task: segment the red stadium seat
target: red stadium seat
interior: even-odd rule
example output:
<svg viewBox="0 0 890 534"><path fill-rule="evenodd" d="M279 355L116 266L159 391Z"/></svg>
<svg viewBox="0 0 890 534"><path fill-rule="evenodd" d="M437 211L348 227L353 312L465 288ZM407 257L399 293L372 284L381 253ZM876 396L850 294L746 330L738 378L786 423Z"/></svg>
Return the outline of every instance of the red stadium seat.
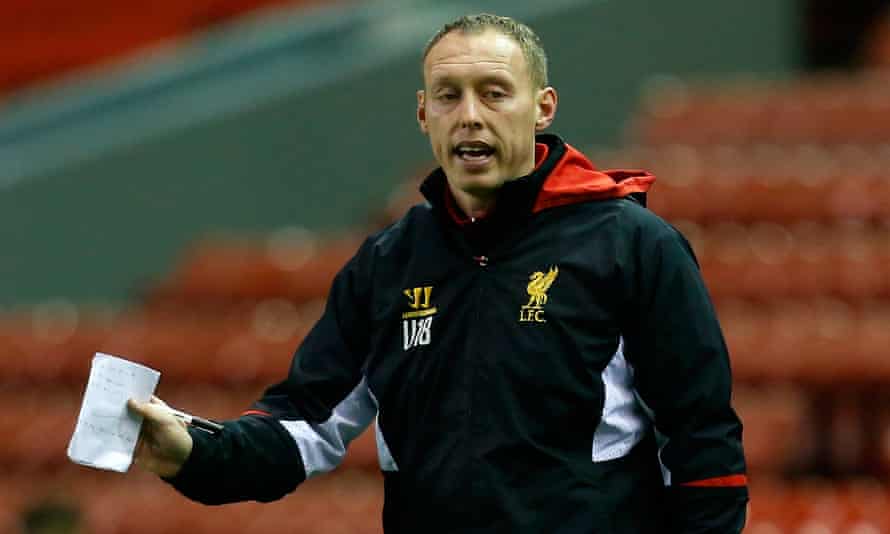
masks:
<svg viewBox="0 0 890 534"><path fill-rule="evenodd" d="M83 0L73 8L71 4L58 0L10 0L0 3L0 93L8 92L33 83L45 81L77 69L108 61L171 38L178 37L265 7L284 4L309 4L311 0L194 0L187 2L172 0L156 0L148 10L139 4L101 0Z"/></svg>
<svg viewBox="0 0 890 534"><path fill-rule="evenodd" d="M359 248L360 240L357 236L325 241L323 245L318 245L318 238L304 232L276 233L266 242L218 241L196 245L167 281L148 295L146 305L151 307L206 301L221 307L247 300L251 302L274 298L282 298L300 303L325 297L335 275Z"/></svg>
<svg viewBox="0 0 890 534"><path fill-rule="evenodd" d="M801 449L801 444L813 440L815 429L808 424L809 411L811 407L805 391L801 388L782 386L739 386L734 389L734 403L744 426L744 435L746 458L749 476L755 478L763 474L780 474L789 472L807 462L806 451Z"/></svg>
<svg viewBox="0 0 890 534"><path fill-rule="evenodd" d="M593 160L601 168L646 168L658 176L649 196L649 205L654 212L670 220L689 220L701 223L733 221L747 223L771 221L786 224L809 220L828 222L854 218L881 221L890 213L890 175L887 171L887 151L882 146L847 145L831 148L763 144L751 146L738 145L710 146L672 145L661 147L632 147L626 150L592 153ZM707 192L707 200L701 198L702 190Z"/></svg>
<svg viewBox="0 0 890 534"><path fill-rule="evenodd" d="M886 90L887 75L882 73L872 73L855 77L821 76L781 83L758 81L748 83L693 85L676 82L652 89L631 129L634 138L647 144L660 145L676 143L703 145L771 143L796 144L881 143L886 141L890 125L890 107Z"/></svg>

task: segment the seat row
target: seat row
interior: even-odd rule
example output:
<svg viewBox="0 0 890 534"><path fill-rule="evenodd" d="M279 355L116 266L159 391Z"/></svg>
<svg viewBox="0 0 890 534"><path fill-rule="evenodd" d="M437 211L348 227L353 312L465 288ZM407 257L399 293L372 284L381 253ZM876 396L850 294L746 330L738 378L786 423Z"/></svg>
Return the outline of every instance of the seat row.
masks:
<svg viewBox="0 0 890 534"><path fill-rule="evenodd" d="M835 296L849 298L890 296L890 218L881 221L847 220L829 222L807 219L781 224L773 222L699 222L709 209L712 217L718 218L718 209L687 200L684 206L674 204L669 194L653 198L654 210L676 215L670 219L691 242L712 293L719 298L732 297L747 298ZM145 296L144 306L147 311L177 313L183 310L217 316L235 313L286 318L289 309L298 303L301 308L320 307L334 277L359 246L355 240L325 245L296 246L276 249L279 255L289 254L296 259L288 265L260 243L224 242L201 244L183 258L171 275ZM731 193L725 192L728 203L742 218L743 202L730 203ZM794 210L805 203L798 198L780 209ZM865 202L873 197L857 196ZM890 198L890 183L888 179L888 202ZM318 315L312 313L309 323ZM688 193L677 197L687 199Z"/></svg>
<svg viewBox="0 0 890 534"><path fill-rule="evenodd" d="M267 318L257 319L258 312L239 318L207 316L196 318L187 311L159 317L126 315L107 323L98 323L85 316L73 324L48 324L22 315L0 321L0 381L31 384L84 383L93 353L103 352L135 360L158 369L168 382L246 385L277 382L286 375L294 351L312 324L274 312ZM820 383L841 380L854 382L890 380L890 360L886 359L886 347L890 345L890 300L846 300L824 296L800 299L760 300L718 297L717 308L734 360L737 376L745 380L773 379Z"/></svg>
<svg viewBox="0 0 890 534"><path fill-rule="evenodd" d="M691 243L710 291L717 298L803 298L821 296L834 296L851 300L864 298L871 299L890 296L890 226L859 224L825 225L810 221L785 226L772 223L700 225L678 220L677 225Z"/></svg>
<svg viewBox="0 0 890 534"><path fill-rule="evenodd" d="M69 3L58 0L10 0L0 3L0 93L8 92L33 83L50 79L71 70L88 66L119 57L166 39L182 36L262 7L286 3L307 3L311 0L196 0L185 2L170 0L153 2L150 10L139 5L105 0L85 0L77 3L77 9L72 9Z"/></svg>
<svg viewBox="0 0 890 534"><path fill-rule="evenodd" d="M642 168L654 173L657 179L649 195L649 206L656 214L669 219L688 219L701 222L716 221L759 221L791 222L807 219L817 219L827 221L849 218L869 218L878 220L890 216L890 175L887 171L890 157L886 146L868 148L848 146L832 150L813 147L783 147L767 145L750 148L738 147L696 148L690 146L654 147L635 147L627 150L593 153L594 160L602 168Z"/></svg>
<svg viewBox="0 0 890 534"><path fill-rule="evenodd" d="M846 177L858 180L887 180L890 176L886 166L890 163L890 138L881 143L869 144L846 143L841 145L796 144L780 144L776 143L695 145L679 142L663 145L632 144L614 148L591 147L587 152L595 165L600 168L646 168L659 176L659 183L666 181L689 182L713 181L722 182L747 181L771 183L789 181L809 185L831 181L841 181Z"/></svg>
<svg viewBox="0 0 890 534"><path fill-rule="evenodd" d="M243 503L211 507L188 501L159 479L135 468L125 474L97 471L73 465L60 471L43 475L8 472L0 479L0 532L19 532L17 523L26 510L41 506L63 507L80 516L81 531L96 534L176 534L184 532L227 534L244 533L300 532L310 534L378 534L382 532L381 519L383 492L380 474L346 468L334 474L310 480L281 501L267 504Z"/></svg>
<svg viewBox="0 0 890 534"><path fill-rule="evenodd" d="M818 170L784 168L758 169L748 163L740 163L736 166L712 167L630 157L593 157L600 168L628 168L645 169L655 174L657 178L648 195L648 206L654 213L669 220L689 220L701 223L770 221L787 224L808 220L830 222L854 218L879 221L890 218L890 176L885 165L880 172L872 168L834 171L821 166ZM380 215L379 220L388 223L398 219L412 206L422 201L414 181L407 181L398 189Z"/></svg>
<svg viewBox="0 0 890 534"><path fill-rule="evenodd" d="M890 527L890 515L887 508L890 503L890 493L885 484L870 478L863 478L837 482L825 480L805 480L792 484L769 480L753 481L751 488L752 500L746 533L759 534L872 534L887 532Z"/></svg>
<svg viewBox="0 0 890 534"><path fill-rule="evenodd" d="M171 273L167 274L163 281L145 295L144 304L149 309L160 307L227 307L234 302L279 299L301 302L325 298L335 275L357 251L361 241L359 236L329 237L323 240L314 234L298 228L285 228L269 235L266 239L258 240L233 239L203 241L191 247Z"/></svg>
<svg viewBox="0 0 890 534"><path fill-rule="evenodd" d="M805 387L771 383L755 384L739 382L734 389L734 403L745 426L745 441L748 472L753 476L774 476L798 473L817 465L839 473L857 473L872 469L876 472L890 473L890 419L879 414L890 407L890 397L880 392L864 394L836 391L829 395ZM54 472L68 465L66 450L79 414L85 384L72 385L27 387L9 386L0 389L0 401L16 408L0 416L0 470L36 474ZM263 385L236 387L166 383L163 378L155 393L172 407L219 421L237 418L262 395ZM343 467L374 472L379 469L374 431L370 427L350 445L343 463ZM860 444L855 449L850 446L851 441Z"/></svg>
<svg viewBox="0 0 890 534"><path fill-rule="evenodd" d="M649 90L640 114L635 118L630 129L632 138L648 144L688 143L693 144L750 143L818 143L885 142L890 131L890 98L885 90L888 79L887 73L873 73L856 77L817 77L789 82L754 81L725 84L689 84L676 80L655 85Z"/></svg>
<svg viewBox="0 0 890 534"><path fill-rule="evenodd" d="M310 328L315 318L307 319L296 306L281 300L260 303L246 314L201 315L189 311L160 314L127 313L113 319L96 319L83 314L72 316L44 316L37 313L15 315L0 322L0 346L4 356L0 361L0 375L6 381L40 383L69 382L82 383L88 373L92 356L98 351L127 358L161 370L167 380L176 381L249 384L277 381L285 376L294 350ZM310 304L308 314L316 314L318 307Z"/></svg>
<svg viewBox="0 0 890 534"><path fill-rule="evenodd" d="M381 519L383 500L382 482L378 474L352 470L344 470L310 480L282 500L268 504L244 503L208 507L187 500L155 477L136 471L123 475L75 468L48 477L11 473L0 479L0 531L17 532L16 522L24 511L41 504L65 507L80 515L83 531L99 534L158 534L190 532L225 534L247 532L260 533L290 531L312 534L377 534L382 532ZM790 483L763 478L750 480L751 504L746 532L758 534L877 534L890 529L890 488L874 479L854 479L837 482L806 480ZM77 493L65 493L63 488L76 488Z"/></svg>
<svg viewBox="0 0 890 534"><path fill-rule="evenodd" d="M0 390L0 400L16 408L6 412L0 419L0 439L3 443L0 453L0 471L41 472L56 470L68 464L66 450L77 420L85 384L74 386L7 387ZM261 396L263 387L211 387L194 384L166 384L162 378L156 394L171 406L215 420L225 420L237 418ZM373 430L368 430L352 443L344 460L344 467L373 471L379 470Z"/></svg>
<svg viewBox="0 0 890 534"><path fill-rule="evenodd" d="M648 206L655 213L668 220L687 219L700 222L736 221L743 222L770 221L784 223L790 223L806 220L821 220L827 222L848 219L860 219L883 220L890 216L890 181L869 183L852 178L848 180L824 182L812 185L804 185L798 182L787 182L720 181L718 176L711 180L702 180L696 185L676 181L656 182L648 196Z"/></svg>
<svg viewBox="0 0 890 534"><path fill-rule="evenodd" d="M792 299L761 302L732 299L718 301L717 309L732 356L734 377L744 381L793 381L815 385L885 383L890 380L890 361L887 357L886 347L890 346L890 306L883 300L854 302L828 298L813 299Z"/></svg>

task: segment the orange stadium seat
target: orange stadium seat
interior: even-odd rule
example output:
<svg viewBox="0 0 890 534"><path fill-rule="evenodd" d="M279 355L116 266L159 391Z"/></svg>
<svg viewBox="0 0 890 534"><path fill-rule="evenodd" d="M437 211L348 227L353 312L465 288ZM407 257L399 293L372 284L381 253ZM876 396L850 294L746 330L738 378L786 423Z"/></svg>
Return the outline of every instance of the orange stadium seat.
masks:
<svg viewBox="0 0 890 534"><path fill-rule="evenodd" d="M811 533L840 534L875 534L886 531L890 517L887 511L888 491L886 486L872 479L856 479L839 484L824 480L804 481L790 484L773 480L755 481L751 485L752 499L748 525L745 531L755 534L807 534Z"/></svg>
<svg viewBox="0 0 890 534"><path fill-rule="evenodd" d="M335 275L358 249L361 241L357 236L326 240L320 245L317 237L300 231L273 234L266 243L238 240L207 242L195 246L168 279L147 296L146 305L150 307L168 304L176 305L187 302L229 305L233 302L280 298L301 302L324 298Z"/></svg>
<svg viewBox="0 0 890 534"><path fill-rule="evenodd" d="M647 144L658 145L682 143L698 145L772 143L795 144L884 143L890 132L890 99L885 90L888 77L887 73L875 72L854 78L846 76L822 76L782 83L766 81L692 85L676 82L652 90L640 113L632 123L631 130L634 139Z"/></svg>
<svg viewBox="0 0 890 534"><path fill-rule="evenodd" d="M735 406L744 425L745 453L749 476L755 478L765 473L775 475L789 472L808 460L800 444L814 439L808 420L810 405L805 391L801 388L782 385L770 385L768 386L738 386L734 388L733 394Z"/></svg>
<svg viewBox="0 0 890 534"><path fill-rule="evenodd" d="M136 469L126 474L97 471L73 465L42 473L8 471L0 482L0 532L17 532L17 516L31 503L59 495L83 512L85 531L94 534L146 534L190 532L212 532L220 534L233 534L247 532L296 531L323 534L338 532L377 534L381 533L382 481L379 474L345 469L310 480L299 487L294 493L278 502L268 504L246 503L210 507L189 501L152 475Z"/></svg>
<svg viewBox="0 0 890 534"><path fill-rule="evenodd" d="M788 227L766 222L748 226L726 223L703 227L682 223L679 228L696 237L692 243L710 290L715 297L757 298L761 299L824 296L832 296L847 299L890 297L890 230L885 226L845 225L825 225L813 222L804 222Z"/></svg>
<svg viewBox="0 0 890 534"><path fill-rule="evenodd" d="M4 388L0 393L1 398L16 409L7 411L0 419L0 432L4 445L0 450L0 463L4 466L3 470L13 467L22 471L42 469L50 465L59 465L67 461L65 452L79 409L81 391L50 389L37 390L16 388Z"/></svg>
<svg viewBox="0 0 890 534"><path fill-rule="evenodd" d="M65 497L83 511L86 531L96 534L142 534L190 531L224 534L246 532L295 531L320 534L345 533L377 534L381 533L382 485L379 475L346 470L313 479L279 502L269 504L247 503L210 507L188 501L151 475L138 471L122 475L75 467L41 475L30 473L11 473L0 479L0 531L14 532L17 515L29 503L58 493L61 487L77 487L79 492ZM888 487L873 479L855 479L839 483L826 480L805 480L789 483L766 477L752 478L751 487L752 500L746 533L763 534L809 534L813 533L874 534L885 532L890 525Z"/></svg>
<svg viewBox="0 0 890 534"><path fill-rule="evenodd" d="M0 439L5 444L0 450L0 471L10 469L35 472L55 469L67 463L66 449L77 419L85 385L65 387L8 387L0 389L0 400L15 408L0 418ZM249 386L237 387L168 382L163 377L156 393L170 405L215 420L235 419L261 396L264 386ZM373 428L369 428L350 445L344 460L344 467L376 472L378 468L376 445Z"/></svg>
<svg viewBox="0 0 890 534"><path fill-rule="evenodd" d="M80 314L76 322L69 325L41 325L35 314L21 314L0 318L0 348L5 356L0 362L0 378L11 383L51 384L84 383L89 370L91 358L98 351L131 359L161 370L168 381L238 385L275 382L285 377L293 353L321 312L318 301L297 305L282 299L273 299L225 309L216 314L203 309L173 308L125 312L112 319L100 319L85 312Z"/></svg>
<svg viewBox="0 0 890 534"><path fill-rule="evenodd" d="M633 147L620 151L594 151L592 157L600 168L626 167L647 168L658 177L649 197L649 205L654 212L670 220L690 220L702 223L725 221L749 222L766 221L789 223L805 220L831 221L850 218L884 220L890 212L890 175L887 171L889 151L883 147L847 146L835 149L773 145L702 147L687 146ZM701 191L707 191L707 201L702 200Z"/></svg>
<svg viewBox="0 0 890 534"><path fill-rule="evenodd" d="M890 362L886 357L886 347L890 339L890 329L880 328L879 324L887 319L890 308L886 301L863 302L851 303L829 298L817 298L762 302L731 299L717 301L717 308L731 354L734 377L741 381L792 381L815 386L865 383L890 380Z"/></svg>
<svg viewBox="0 0 890 534"><path fill-rule="evenodd" d="M644 149L637 147L617 152L592 151L591 156L598 168L646 168L658 177L649 195L649 207L657 214L671 221L688 220L700 223L770 221L787 224L810 220L829 222L853 218L882 221L890 214L890 153L886 148L847 147L842 150L826 150L809 147L784 147L776 145L751 148L725 146L718 148L683 146ZM392 222L402 215L408 207L422 201L415 179L406 181L397 188L379 218L382 223ZM707 191L707 200L702 200L701 191Z"/></svg>
<svg viewBox="0 0 890 534"><path fill-rule="evenodd" d="M285 4L311 4L313 0L196 0L184 2L174 0L154 1L149 9L141 4L103 0L85 0L75 5L57 0L10 0L0 3L0 93L11 91L26 85L50 79L64 73L119 57L170 38L177 37L264 7Z"/></svg>

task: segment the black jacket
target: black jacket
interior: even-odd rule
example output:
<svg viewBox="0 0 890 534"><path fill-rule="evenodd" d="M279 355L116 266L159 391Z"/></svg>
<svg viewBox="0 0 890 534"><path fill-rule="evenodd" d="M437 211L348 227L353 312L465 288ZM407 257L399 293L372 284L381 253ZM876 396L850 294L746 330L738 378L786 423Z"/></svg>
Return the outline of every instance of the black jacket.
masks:
<svg viewBox="0 0 890 534"><path fill-rule="evenodd" d="M188 497L207 503L278 499L307 477L335 468L349 441L376 419L378 451L385 478L384 526L387 533L585 533L608 534L739 532L744 524L747 495L740 423L730 404L731 380L726 347L693 254L682 235L643 206L652 175L628 172L599 173L581 154L552 135L539 136L538 165L534 173L503 185L494 212L478 222L465 221L455 206L439 169L421 187L429 203L412 208L400 221L369 238L336 278L323 316L296 352L288 379L270 388L255 406L216 437L193 431L195 449L173 484Z"/></svg>

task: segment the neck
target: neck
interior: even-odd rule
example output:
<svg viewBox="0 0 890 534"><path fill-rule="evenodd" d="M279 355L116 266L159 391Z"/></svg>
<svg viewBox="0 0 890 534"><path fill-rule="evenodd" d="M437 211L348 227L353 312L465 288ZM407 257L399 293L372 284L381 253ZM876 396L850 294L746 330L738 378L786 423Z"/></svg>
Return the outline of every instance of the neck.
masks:
<svg viewBox="0 0 890 534"><path fill-rule="evenodd" d="M472 219L476 219L484 217L494 208L500 188L490 189L482 189L471 192L463 190L453 186L450 180L445 180L457 205L465 215ZM514 177L504 182L511 181L530 174L535 168L534 150L532 156L528 164L522 167L524 170Z"/></svg>
<svg viewBox="0 0 890 534"><path fill-rule="evenodd" d="M449 188L456 204L466 216L472 219L478 219L484 217L491 211L495 204L497 195L497 190L480 194L475 194L466 192L453 187L449 184Z"/></svg>

